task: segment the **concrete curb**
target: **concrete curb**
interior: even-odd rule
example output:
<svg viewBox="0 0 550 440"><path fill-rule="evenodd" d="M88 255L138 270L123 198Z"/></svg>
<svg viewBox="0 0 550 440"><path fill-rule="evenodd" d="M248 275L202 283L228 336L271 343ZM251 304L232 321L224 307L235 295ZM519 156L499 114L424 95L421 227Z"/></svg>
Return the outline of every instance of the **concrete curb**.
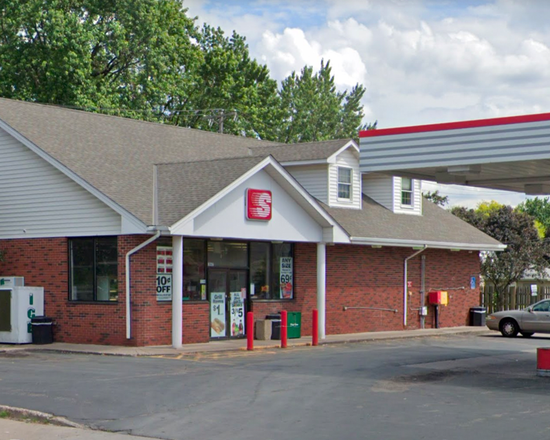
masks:
<svg viewBox="0 0 550 440"><path fill-rule="evenodd" d="M39 352L115 356L137 357L174 356L180 357L204 354L239 352L248 351L241 341L238 346L232 341L227 341L227 345L215 343L195 344L177 349L168 346L158 347L136 347L90 346L74 344L56 343L52 345L31 345L7 347L0 347L0 353L19 352ZM405 339L452 336L457 335L474 335L495 334L484 327L450 327L452 328L380 332L354 334L330 335L324 340L319 341L319 346L338 344L366 343L380 341L391 341ZM281 349L280 341L255 341L254 351ZM302 339L289 339L288 348L295 348L312 346L311 338L306 336Z"/></svg>
<svg viewBox="0 0 550 440"><path fill-rule="evenodd" d="M43 412L21 408L8 406L4 405L0 405L0 411L5 411L12 414L25 418L27 417L39 420L39 421L54 424L60 426L82 429L90 429L85 426L71 421L66 418Z"/></svg>

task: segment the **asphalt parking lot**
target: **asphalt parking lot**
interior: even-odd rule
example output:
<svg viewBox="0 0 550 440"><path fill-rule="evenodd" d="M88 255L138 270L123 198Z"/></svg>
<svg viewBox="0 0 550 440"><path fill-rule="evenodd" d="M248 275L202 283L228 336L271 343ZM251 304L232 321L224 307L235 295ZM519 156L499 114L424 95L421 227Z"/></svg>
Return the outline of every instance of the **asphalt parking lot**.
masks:
<svg viewBox="0 0 550 440"><path fill-rule="evenodd" d="M7 352L0 355L0 404L49 412L98 429L169 439L223 438L228 439L307 439L330 438L355 439L497 439L515 437L547 440L550 436L550 379L536 376L536 347L550 347L549 337L505 339L495 333L489 336L470 335L295 348L286 351L277 349L248 352L213 353L179 357L126 357L34 352Z"/></svg>

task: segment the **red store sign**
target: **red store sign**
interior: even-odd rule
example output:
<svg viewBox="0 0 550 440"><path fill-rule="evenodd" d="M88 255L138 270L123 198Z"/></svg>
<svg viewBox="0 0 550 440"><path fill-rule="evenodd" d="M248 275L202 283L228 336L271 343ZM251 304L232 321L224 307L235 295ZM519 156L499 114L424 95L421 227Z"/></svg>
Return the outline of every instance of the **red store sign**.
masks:
<svg viewBox="0 0 550 440"><path fill-rule="evenodd" d="M269 221L272 217L272 194L270 190L251 189L247 189L245 198L246 202L246 218L249 220L258 220Z"/></svg>

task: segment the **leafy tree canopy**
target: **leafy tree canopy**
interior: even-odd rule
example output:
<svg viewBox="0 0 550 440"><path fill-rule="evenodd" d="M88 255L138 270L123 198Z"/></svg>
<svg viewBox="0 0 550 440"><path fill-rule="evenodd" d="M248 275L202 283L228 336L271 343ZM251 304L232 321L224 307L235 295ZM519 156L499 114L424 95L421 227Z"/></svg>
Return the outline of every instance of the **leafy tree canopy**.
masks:
<svg viewBox="0 0 550 440"><path fill-rule="evenodd" d="M550 237L550 202L548 197L540 198L536 197L532 199L528 199L517 206L518 211L527 213L536 219L536 225L539 231L539 235L546 237Z"/></svg>
<svg viewBox="0 0 550 440"><path fill-rule="evenodd" d="M293 73L282 82L280 89L270 76L267 67L250 58L245 38L235 33L227 37L221 29L206 25L199 29L178 0L0 0L0 96L16 99L49 103L214 131L230 133L286 142L310 141L355 137L361 129L376 128L376 124L362 126L363 108L360 102L365 93L364 87L358 84L349 91L337 92L329 61L322 62L320 72L314 73L312 67L304 67L300 74Z"/></svg>
<svg viewBox="0 0 550 440"><path fill-rule="evenodd" d="M199 49L191 42L195 34L194 22L187 17L179 2L166 0L115 0L31 0L19 2L1 0L0 5L0 95L10 98L94 109L124 109L127 116L150 119L160 105L186 82L187 74L201 58Z"/></svg>
<svg viewBox="0 0 550 440"><path fill-rule="evenodd" d="M425 192L423 193L423 197L427 200L437 205L442 207L446 206L449 202L449 200L448 196L442 196L437 189L436 191L432 192Z"/></svg>
<svg viewBox="0 0 550 440"><path fill-rule="evenodd" d="M361 122L364 116L363 108L360 102L366 91L364 87L358 84L349 92L337 92L330 62L321 61L320 72L314 73L312 67L305 66L299 74L294 72L282 82L280 94L283 116L283 121L277 140L289 143L319 141L337 138L357 137L358 131L374 128L376 124L363 126Z"/></svg>
<svg viewBox="0 0 550 440"><path fill-rule="evenodd" d="M487 252L483 254L481 271L484 278L495 286L495 296L498 304L502 299L502 294L506 292L508 286L522 278L526 270L531 269L540 273L548 266L545 258L549 250L548 244L540 239L533 217L526 213L515 210L511 207L497 204L492 202L488 204L480 204L476 210L459 207L452 208L451 212L507 246L506 250L499 252Z"/></svg>

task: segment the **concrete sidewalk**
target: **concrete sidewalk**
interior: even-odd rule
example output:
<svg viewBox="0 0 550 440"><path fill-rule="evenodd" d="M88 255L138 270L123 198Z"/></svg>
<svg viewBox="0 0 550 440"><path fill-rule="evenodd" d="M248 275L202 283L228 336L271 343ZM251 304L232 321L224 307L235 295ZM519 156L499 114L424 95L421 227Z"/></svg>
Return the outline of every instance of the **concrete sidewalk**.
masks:
<svg viewBox="0 0 550 440"><path fill-rule="evenodd" d="M100 431L96 431L88 429L49 425L40 423L33 423L17 421L5 419L0 419L0 440L135 440L156 439L149 437L148 438Z"/></svg>
<svg viewBox="0 0 550 440"><path fill-rule="evenodd" d="M124 356L179 356L232 351L246 351L247 339L231 339L233 340L214 341L198 344L185 344L182 348L176 349L169 346L160 346L138 347L92 345L84 344L56 343L45 345L22 344L18 345L0 345L0 352L24 350L41 351L55 351L71 353ZM329 335L323 340L319 340L319 345L402 339L408 338L429 337L463 334L496 334L485 327L452 327L449 328L376 332L334 335ZM270 340L264 341L254 340L254 350L280 348L280 340ZM305 336L298 339L288 339L288 347L311 346L311 336Z"/></svg>

